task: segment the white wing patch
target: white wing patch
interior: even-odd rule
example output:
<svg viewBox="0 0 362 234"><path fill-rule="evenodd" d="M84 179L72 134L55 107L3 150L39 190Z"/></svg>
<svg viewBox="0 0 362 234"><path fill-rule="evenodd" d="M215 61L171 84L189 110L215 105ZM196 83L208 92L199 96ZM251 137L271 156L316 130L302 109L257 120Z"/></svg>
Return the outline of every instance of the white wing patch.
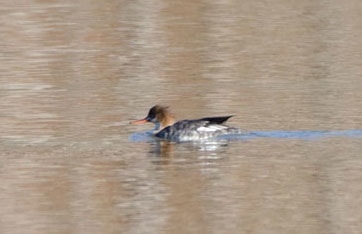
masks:
<svg viewBox="0 0 362 234"><path fill-rule="evenodd" d="M206 127L202 126L198 128L197 129L198 132L214 132L226 129L227 128L226 126L218 125L210 125Z"/></svg>

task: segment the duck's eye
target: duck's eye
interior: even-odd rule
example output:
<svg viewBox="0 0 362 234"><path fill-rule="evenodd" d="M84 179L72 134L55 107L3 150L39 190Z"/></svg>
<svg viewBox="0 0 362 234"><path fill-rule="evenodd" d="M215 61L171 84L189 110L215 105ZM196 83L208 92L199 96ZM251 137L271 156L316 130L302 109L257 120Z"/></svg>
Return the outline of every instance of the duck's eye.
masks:
<svg viewBox="0 0 362 234"><path fill-rule="evenodd" d="M151 111L148 113L148 117L153 118L155 118L155 113Z"/></svg>

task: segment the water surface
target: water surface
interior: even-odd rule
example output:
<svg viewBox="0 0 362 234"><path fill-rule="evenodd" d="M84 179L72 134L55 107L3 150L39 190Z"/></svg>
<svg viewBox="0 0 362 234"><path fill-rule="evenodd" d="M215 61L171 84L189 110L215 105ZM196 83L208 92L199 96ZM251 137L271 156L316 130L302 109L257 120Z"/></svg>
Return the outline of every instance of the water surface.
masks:
<svg viewBox="0 0 362 234"><path fill-rule="evenodd" d="M0 144L0 232L5 233L298 233L359 233L362 228L362 187L361 131L362 127L362 57L361 2L356 0L340 1L257 1L122 1L76 2L67 1L21 1L0 3ZM238 139L182 144L132 139L153 126L130 126L129 120L143 118L153 104L169 105L179 119L232 114L229 125L243 129L249 134Z"/></svg>

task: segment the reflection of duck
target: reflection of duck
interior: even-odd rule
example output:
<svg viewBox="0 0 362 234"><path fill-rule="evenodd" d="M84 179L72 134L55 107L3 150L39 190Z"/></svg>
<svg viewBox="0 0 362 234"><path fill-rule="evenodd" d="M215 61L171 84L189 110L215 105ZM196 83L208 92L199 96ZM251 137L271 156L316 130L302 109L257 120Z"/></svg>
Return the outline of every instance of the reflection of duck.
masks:
<svg viewBox="0 0 362 234"><path fill-rule="evenodd" d="M169 159L173 158L174 152L174 148L175 144L172 142L166 141L162 141L158 140L150 143L150 149L149 153L150 153L154 156L160 156L160 157ZM157 163L167 164L169 162L167 161L161 161L163 162L157 161Z"/></svg>
<svg viewBox="0 0 362 234"><path fill-rule="evenodd" d="M191 120L183 120L176 122L173 117L169 112L167 107L156 105L150 109L148 115L144 119L136 121L130 123L135 124L150 122L154 123L156 126L152 133L154 136L171 141L191 141L208 139L227 134L238 134L243 132L241 130L223 125L231 116L215 117L208 117L199 119Z"/></svg>

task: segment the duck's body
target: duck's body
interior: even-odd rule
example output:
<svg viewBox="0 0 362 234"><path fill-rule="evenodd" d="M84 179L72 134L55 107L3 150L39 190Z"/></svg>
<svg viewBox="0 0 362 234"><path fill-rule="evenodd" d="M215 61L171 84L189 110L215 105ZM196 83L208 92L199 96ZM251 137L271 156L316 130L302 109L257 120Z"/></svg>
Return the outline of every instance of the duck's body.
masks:
<svg viewBox="0 0 362 234"><path fill-rule="evenodd" d="M190 120L182 120L175 123L173 116L169 112L167 108L157 105L151 108L146 118L141 120L132 122L134 124L140 123L151 122L155 123L156 127L152 132L154 136L171 141L195 141L208 139L227 134L238 134L242 132L240 129L230 127L223 124L225 122L232 116L214 117L210 117L198 119Z"/></svg>

